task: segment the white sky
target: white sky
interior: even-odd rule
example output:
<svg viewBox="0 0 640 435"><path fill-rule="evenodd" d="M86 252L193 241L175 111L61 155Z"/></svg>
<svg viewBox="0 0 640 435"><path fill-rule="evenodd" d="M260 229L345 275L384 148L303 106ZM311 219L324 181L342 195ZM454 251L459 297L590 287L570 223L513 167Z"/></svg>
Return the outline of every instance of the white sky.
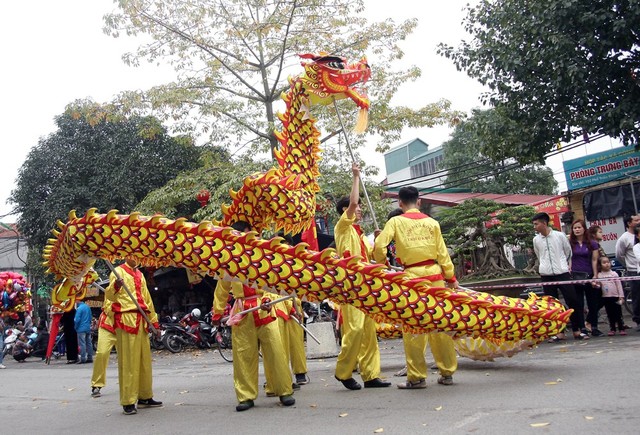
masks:
<svg viewBox="0 0 640 435"><path fill-rule="evenodd" d="M2 129L2 153L4 168L0 173L0 220L13 223L17 217L8 214L12 208L6 202L14 185L18 170L32 147L42 138L55 131L54 117L62 113L66 105L77 99L90 98L98 102L108 101L120 91L146 88L169 81L172 77L167 69L146 65L140 68L126 67L121 60L121 54L138 46L137 40L121 38L115 39L102 34L103 15L113 9L113 0L35 0L28 2L4 2L0 8L0 38L3 42L3 104L0 108L0 125ZM481 105L478 98L483 89L478 83L455 69L450 61L436 54L435 49L439 42L455 43L466 36L460 25L463 17L462 8L469 0L450 0L446 2L425 2L417 9L415 0L366 0L368 14L373 21L389 17L398 21L415 16L419 19L418 27L412 36L401 45L405 48L405 63L420 66L424 75L415 83L401 88L396 97L398 103L417 106L443 98L451 100L454 108L465 111ZM446 126L432 129L405 130L401 142L419 137L435 148L448 139L450 131ZM368 153L368 163L381 167L381 180L384 176L384 161L382 155ZM548 162L556 174L561 171L561 155ZM582 147L564 159L586 154ZM597 149L589 148L594 152L611 146L608 139Z"/></svg>

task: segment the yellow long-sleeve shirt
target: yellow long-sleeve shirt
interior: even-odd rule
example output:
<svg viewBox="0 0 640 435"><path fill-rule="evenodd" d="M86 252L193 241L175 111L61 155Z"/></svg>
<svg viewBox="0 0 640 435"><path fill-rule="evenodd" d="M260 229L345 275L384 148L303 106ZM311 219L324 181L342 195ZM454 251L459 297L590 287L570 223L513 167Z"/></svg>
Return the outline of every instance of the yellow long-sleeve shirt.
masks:
<svg viewBox="0 0 640 435"><path fill-rule="evenodd" d="M451 260L442 236L439 223L429 216L420 213L418 209L409 209L402 215L391 218L386 224L383 230L376 238L373 253L374 260L379 263L385 263L388 243L395 240L397 258L406 267L423 262L427 260L432 260L440 266L443 276L448 281L455 280L454 266Z"/></svg>
<svg viewBox="0 0 640 435"><path fill-rule="evenodd" d="M132 334L137 334L141 322L145 322L135 303L128 294L125 289L120 287L117 283L117 277L111 272L110 279L110 283L105 290L105 298L111 301L111 310L114 315L115 328L124 330ZM145 278L140 270L131 268L125 264L116 268L118 274L132 295L137 301L139 306L147 315L152 324L157 328L159 325L153 302L147 287Z"/></svg>
<svg viewBox="0 0 640 435"><path fill-rule="evenodd" d="M226 308L230 294L236 301L232 314L261 305L262 299L265 293L262 289L257 289L242 284L236 281L232 282L220 280L217 283L214 293L213 307L214 319L218 319L222 317ZM261 309L253 312L255 323L258 326L271 322L276 319L275 310L272 305L272 310L266 311ZM270 295L269 299L273 300L274 295Z"/></svg>
<svg viewBox="0 0 640 435"><path fill-rule="evenodd" d="M346 212L342 214L342 215L334 228L334 235L337 253L342 256L360 255L366 257L365 260L369 260L371 258L372 248L367 237L363 234L359 234L356 228L360 228L355 225L354 224L356 216L349 218Z"/></svg>

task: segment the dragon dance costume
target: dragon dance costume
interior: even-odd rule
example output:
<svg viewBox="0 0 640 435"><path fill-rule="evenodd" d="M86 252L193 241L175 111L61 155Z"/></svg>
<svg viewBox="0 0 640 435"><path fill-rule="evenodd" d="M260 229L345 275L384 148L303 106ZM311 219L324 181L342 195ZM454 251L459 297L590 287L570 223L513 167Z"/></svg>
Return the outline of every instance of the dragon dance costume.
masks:
<svg viewBox="0 0 640 435"><path fill-rule="evenodd" d="M232 325L234 384L238 403L256 400L258 394L259 349L262 353L263 361L266 380L274 394L281 397L293 394L291 376L288 367L288 361L283 350L282 340L276 319L275 309L272 307L271 311L258 310L243 316L239 323ZM222 318L230 293L235 300L232 316L240 311L260 306L266 298L264 291L255 289L238 282L218 281L214 294L213 309L214 315L212 320L217 321Z"/></svg>
<svg viewBox="0 0 640 435"><path fill-rule="evenodd" d="M118 355L118 372L120 392L120 404L124 406L134 404L140 399L146 400L153 398L152 379L152 366L150 346L147 326L145 320L128 294L118 283L115 275L111 272L110 283L105 292L105 298L111 301L111 308L114 314L114 319L116 339L116 348ZM143 274L137 269L124 264L115 268L126 287L137 300L139 307L146 312L154 327L159 328L157 316Z"/></svg>
<svg viewBox="0 0 640 435"><path fill-rule="evenodd" d="M375 321L360 310L349 304L340 304L342 319L342 344L340 353L337 358L335 376L339 380L344 381L352 378L353 369L358 365L362 379L365 382L380 378L380 354L377 340L376 325ZM367 260L371 253L371 247L367 239L358 226L354 224L356 216L349 218L344 211L335 227L334 232L337 252L346 257L356 254Z"/></svg>
<svg viewBox="0 0 640 435"><path fill-rule="evenodd" d="M416 209L409 209L404 214L392 218L387 222L383 230L376 238L373 253L375 260L382 263L386 261L386 252L388 244L393 240L396 246L397 260L404 265L405 273L412 278L424 278L430 281L430 285L437 287L445 287L445 282L455 282L454 268L442 237L438 222ZM405 332L403 336L404 347L407 364L407 382L417 382L427 378L427 366L425 358L426 347L429 342L435 362L442 376L450 376L457 370L457 360L452 338L446 334L438 332L426 334L413 334Z"/></svg>
<svg viewBox="0 0 640 435"><path fill-rule="evenodd" d="M114 315L111 309L111 301L105 298L99 319L98 330L98 336L96 352L94 357L93 370L91 381L91 387L99 389L106 385L106 372L108 365L110 354L117 341L115 331Z"/></svg>

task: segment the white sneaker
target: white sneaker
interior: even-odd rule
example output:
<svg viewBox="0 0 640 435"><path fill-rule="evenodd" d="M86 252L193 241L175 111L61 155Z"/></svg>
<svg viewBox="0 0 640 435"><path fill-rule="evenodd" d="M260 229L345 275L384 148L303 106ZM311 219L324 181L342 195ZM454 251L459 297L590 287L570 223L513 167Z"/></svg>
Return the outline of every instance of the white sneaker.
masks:
<svg viewBox="0 0 640 435"><path fill-rule="evenodd" d="M0 364L0 369L6 369L6 366L2 364Z"/></svg>

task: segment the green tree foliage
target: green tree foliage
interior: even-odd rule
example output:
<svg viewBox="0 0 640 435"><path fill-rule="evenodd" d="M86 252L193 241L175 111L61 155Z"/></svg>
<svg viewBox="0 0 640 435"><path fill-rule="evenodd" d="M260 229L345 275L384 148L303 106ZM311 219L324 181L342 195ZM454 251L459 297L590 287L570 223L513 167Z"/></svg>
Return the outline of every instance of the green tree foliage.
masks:
<svg viewBox="0 0 640 435"><path fill-rule="evenodd" d="M390 19L370 24L363 16L364 0L296 0L285 2L254 0L223 0L216 2L197 0L186 2L171 0L120 0L119 10L105 17L107 33L116 37L123 33L130 35L143 35L147 41L136 52L125 55L123 60L133 66L145 61L153 63L169 63L177 72L177 81L142 92L124 92L112 109L121 112L156 110L155 115L169 117L177 130L207 132L212 144L235 147L244 143L262 152L279 146L272 132L279 124L275 115L280 106L280 94L289 87L286 77L301 73L297 53L316 53L325 51L355 60L366 54L373 69L369 90L372 105L369 134L377 134L378 149L383 150L398 139L402 128L430 126L447 121L454 116L448 101L439 101L416 108L390 105L391 99L401 84L420 75L419 68L397 69L397 62L404 55L398 44L416 28L417 20L413 19L397 24ZM340 128L334 120L324 126L324 131L335 131ZM332 112L332 108L325 111L314 109L314 115L321 119ZM353 102L340 102L345 104L353 113ZM354 147L364 141L364 137L354 141Z"/></svg>
<svg viewBox="0 0 640 435"><path fill-rule="evenodd" d="M12 192L10 199L19 215L18 225L30 248L43 248L57 220L66 221L69 211L75 209L79 215L96 206L102 213L115 208L124 213L133 212L136 204L150 191L165 184L183 170L190 169L197 165L199 151L188 137L175 138L168 136L157 119L151 117L122 119L117 122L98 121L90 124L86 118L75 116L76 111L71 110L55 118L57 131L42 139L30 152L19 170L15 188ZM96 105L91 102L77 102L78 107L85 108Z"/></svg>
<svg viewBox="0 0 640 435"><path fill-rule="evenodd" d="M467 188L474 192L526 194L553 194L557 188L557 183L550 168L534 163L522 165L514 158L509 156L517 155L517 148L523 144L518 125L501 114L498 108L488 110L473 110L473 116L457 125L450 140L443 144L444 157L443 168L448 170L445 186Z"/></svg>
<svg viewBox="0 0 640 435"><path fill-rule="evenodd" d="M439 212L438 217L441 227L443 236L447 244L454 252L452 258L458 262L458 268L463 267L464 260L473 257L476 266L472 274L473 276L494 277L516 273L515 269L507 259L504 248L507 246L518 249L525 249L532 246L533 231L530 219L535 213L535 209L530 206L521 206L509 207L494 201L479 199L470 199L457 206L445 209Z"/></svg>
<svg viewBox="0 0 640 435"><path fill-rule="evenodd" d="M640 136L640 9L637 1L606 0L595 2L571 0L482 0L474 7L470 7L463 24L473 39L456 47L440 45L439 52L454 61L456 66L489 87L485 100L495 106L503 107L507 115L521 126L530 145L518 147L518 154L511 154L522 161L543 161L543 156L561 139L567 141L581 134L603 133L620 139L626 144L637 143Z"/></svg>
<svg viewBox="0 0 640 435"><path fill-rule="evenodd" d="M351 159L345 157L344 144L338 147L326 150L326 154L320 165L320 173L319 182L321 190L317 202L321 208L318 214L328 217L331 224L335 225L339 217L335 207L336 202L344 196L348 196L350 192L352 183ZM384 197L385 188L379 183L373 181L371 177L377 176L378 168L371 166L366 166L365 162L359 160L358 162L363 171L361 175L364 181L366 189L378 226L383 227L390 207L390 200ZM363 217L362 225L365 232L370 233L375 229L374 221L361 184L360 188L361 206Z"/></svg>
<svg viewBox="0 0 640 435"><path fill-rule="evenodd" d="M221 219L221 204L231 204L230 189L237 190L246 176L252 173L265 171L274 164L268 159L258 160L248 154L233 159L221 148L209 148L203 152L200 161L201 166L195 170L183 172L163 186L149 193L135 208L143 214L152 214L159 213L171 218L186 217L197 222L204 220L216 221ZM328 150L325 159L321 161L319 182L321 190L318 196L318 216L326 216L333 225L338 219L334 203L343 196L348 195L351 187L351 161L344 158L339 148ZM389 200L383 198L384 188L378 183L371 181L371 177L376 175L377 167L366 167L360 162L365 171L365 184L379 225L383 225L389 208ZM364 220L364 226L369 232L374 229L373 220L363 194L362 205ZM210 199L207 205L203 207L196 201L196 194L203 189L209 190Z"/></svg>
<svg viewBox="0 0 640 435"><path fill-rule="evenodd" d="M251 173L264 171L273 165L271 161L265 160L253 160L248 154L233 160L226 150L216 147L208 147L203 150L199 168L183 172L163 186L149 193L135 208L143 214L152 214L159 213L171 218L185 217L194 221L211 220L220 220L222 216L221 211L221 204L230 204L231 200L229 193L230 189L237 190L242 184L242 180ZM203 189L208 190L210 195L209 203L203 207L196 200L197 193Z"/></svg>

